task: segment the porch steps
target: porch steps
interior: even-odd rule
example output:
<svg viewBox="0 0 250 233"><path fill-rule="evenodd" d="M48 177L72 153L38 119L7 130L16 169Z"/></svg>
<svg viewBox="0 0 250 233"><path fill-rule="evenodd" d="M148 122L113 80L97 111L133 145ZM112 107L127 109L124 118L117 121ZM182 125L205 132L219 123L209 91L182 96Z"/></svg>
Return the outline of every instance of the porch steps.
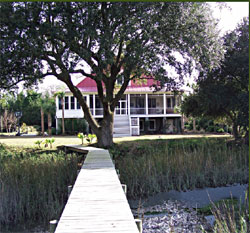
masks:
<svg viewBox="0 0 250 233"><path fill-rule="evenodd" d="M124 116L115 115L114 120L114 131L113 136L116 137L121 137L130 136L130 127L129 116L126 115Z"/></svg>

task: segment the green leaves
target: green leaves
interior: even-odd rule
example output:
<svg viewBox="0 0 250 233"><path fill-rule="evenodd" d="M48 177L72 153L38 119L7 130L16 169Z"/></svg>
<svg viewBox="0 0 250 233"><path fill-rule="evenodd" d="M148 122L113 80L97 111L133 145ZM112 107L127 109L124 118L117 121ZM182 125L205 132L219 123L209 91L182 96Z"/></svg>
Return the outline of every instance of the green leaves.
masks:
<svg viewBox="0 0 250 233"><path fill-rule="evenodd" d="M183 76L189 69L184 62L178 69L179 64L175 62L170 62L171 52L177 51L182 55L186 55L187 60L192 59L200 64L199 68L213 67L220 54L221 45L216 33L215 23L210 15L210 10L207 4L199 3L174 2L156 3L133 3L129 2L95 3L78 2L66 3L35 3L1 3L1 20L2 36L3 70L1 68L1 87L7 88L22 80L28 85L33 84L47 74L52 74L62 80L62 74L75 73L79 63L84 61L91 68L92 72L102 76L104 71L113 66L120 71L129 74L139 67L144 68L156 76L160 74L155 67L168 64L178 70L182 69ZM48 66L47 73L43 70L46 62ZM78 73L87 74L84 70L78 69ZM111 72L112 79L116 78ZM4 74L9 77L4 79ZM165 60L161 65L161 59Z"/></svg>
<svg viewBox="0 0 250 233"><path fill-rule="evenodd" d="M236 126L234 127L240 126L245 135L248 130L249 108L248 110L249 94L248 88L249 76L249 26L248 19L244 19L242 23L233 31L224 36L224 44L227 49L225 53L225 58L221 61L221 66L211 71L211 72L200 75L201 81L198 82L198 86L193 94L186 98L182 106L182 110L186 115L199 116L209 116L214 118L223 117L227 117Z"/></svg>

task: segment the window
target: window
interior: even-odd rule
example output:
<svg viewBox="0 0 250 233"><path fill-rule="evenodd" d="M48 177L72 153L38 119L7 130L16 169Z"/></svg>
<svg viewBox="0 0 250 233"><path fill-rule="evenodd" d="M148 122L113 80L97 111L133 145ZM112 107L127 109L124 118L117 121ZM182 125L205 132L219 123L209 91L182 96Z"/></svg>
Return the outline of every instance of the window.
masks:
<svg viewBox="0 0 250 233"><path fill-rule="evenodd" d="M140 119L140 131L144 131L144 120L142 119Z"/></svg>
<svg viewBox="0 0 250 233"><path fill-rule="evenodd" d="M78 110L81 109L80 102L79 104L78 98L76 104L77 102L77 108ZM84 98L85 102L87 98L85 95Z"/></svg>
<svg viewBox="0 0 250 233"><path fill-rule="evenodd" d="M95 104L96 108L102 108L103 106L99 98L100 97L96 95L95 98Z"/></svg>
<svg viewBox="0 0 250 233"><path fill-rule="evenodd" d="M124 82L124 78L125 77L121 76L117 78L116 82L118 85L122 85Z"/></svg>
<svg viewBox="0 0 250 233"><path fill-rule="evenodd" d="M156 99L154 98L149 98L148 101L148 107L151 108L156 108Z"/></svg>
<svg viewBox="0 0 250 233"><path fill-rule="evenodd" d="M137 97L136 100L136 108L144 108L144 102L145 102L143 97Z"/></svg>
<svg viewBox="0 0 250 233"><path fill-rule="evenodd" d="M72 96L70 97L71 109L75 109L75 100L74 96Z"/></svg>
<svg viewBox="0 0 250 233"><path fill-rule="evenodd" d="M60 98L58 98L58 105L59 109L62 109L62 99Z"/></svg>
<svg viewBox="0 0 250 233"><path fill-rule="evenodd" d="M172 97L172 104L173 106L172 107L174 108L176 104L175 97Z"/></svg>
<svg viewBox="0 0 250 233"><path fill-rule="evenodd" d="M156 129L156 120L155 119L151 119L150 121L149 119L149 130L151 131L155 131Z"/></svg>
<svg viewBox="0 0 250 233"><path fill-rule="evenodd" d="M69 97L67 95L65 98L65 108L66 110L69 109Z"/></svg>
<svg viewBox="0 0 250 233"><path fill-rule="evenodd" d="M167 108L171 108L171 98L167 98Z"/></svg>
<svg viewBox="0 0 250 233"><path fill-rule="evenodd" d="M77 109L80 109L80 104L77 98Z"/></svg>

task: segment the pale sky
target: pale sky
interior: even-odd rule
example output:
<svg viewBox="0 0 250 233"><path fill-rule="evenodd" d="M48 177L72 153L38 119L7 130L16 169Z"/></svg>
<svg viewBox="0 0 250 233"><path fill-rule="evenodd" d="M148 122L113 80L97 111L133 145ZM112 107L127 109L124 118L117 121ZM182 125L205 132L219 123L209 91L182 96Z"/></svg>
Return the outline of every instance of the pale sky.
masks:
<svg viewBox="0 0 250 233"><path fill-rule="evenodd" d="M210 2L211 6L213 7L214 13L213 17L219 20L219 24L218 26L221 31L222 36L225 32L230 31L236 28L237 24L241 21L243 17L245 17L249 16L249 2L226 2L226 3L231 9L231 10L227 8L221 10L217 7L215 2ZM47 77L46 77L43 83L39 85L39 90L41 91L45 90L51 86L63 86L64 84L60 81L58 81L55 77L51 76ZM79 78L75 77L73 81L74 83L75 84L79 82L83 78Z"/></svg>

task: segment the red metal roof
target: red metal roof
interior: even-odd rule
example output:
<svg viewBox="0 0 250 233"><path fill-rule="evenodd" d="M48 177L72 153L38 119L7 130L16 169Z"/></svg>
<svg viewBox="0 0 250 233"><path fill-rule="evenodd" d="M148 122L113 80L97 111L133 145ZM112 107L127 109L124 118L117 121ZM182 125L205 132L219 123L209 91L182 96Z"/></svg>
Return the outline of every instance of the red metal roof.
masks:
<svg viewBox="0 0 250 233"><path fill-rule="evenodd" d="M147 78L146 76L144 80L140 82L136 81L131 81L130 85L127 87L126 92L151 92L155 89L151 86L158 83L152 78ZM97 89L96 82L92 79L88 77L87 77L81 81L81 82L77 84L77 86L81 92L97 92ZM144 81L145 80L147 81Z"/></svg>

